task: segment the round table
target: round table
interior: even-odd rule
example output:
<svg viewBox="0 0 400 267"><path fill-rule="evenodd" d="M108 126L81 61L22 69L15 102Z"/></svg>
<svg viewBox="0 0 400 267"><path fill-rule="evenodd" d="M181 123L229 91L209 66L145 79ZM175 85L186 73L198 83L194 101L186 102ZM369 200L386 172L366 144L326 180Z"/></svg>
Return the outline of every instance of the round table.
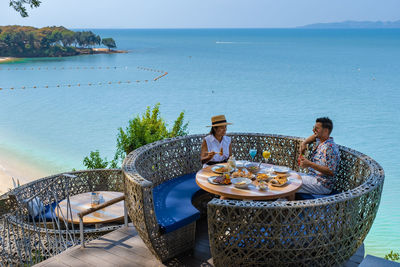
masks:
<svg viewBox="0 0 400 267"><path fill-rule="evenodd" d="M55 210L56 215L61 219L75 224L79 224L79 218L77 214L92 207L91 204L91 192L86 192L74 196L70 196L70 205L71 209L70 211L67 205L67 198L59 203ZM114 204L104 208L96 211L83 217L83 223L86 224L107 223L119 221L123 220L124 216L124 201L121 201ZM124 194L122 192L104 191L95 191L102 195L105 202L121 196Z"/></svg>
<svg viewBox="0 0 400 267"><path fill-rule="evenodd" d="M287 198L290 200L294 200L294 196L295 192L299 190L302 184L302 180L300 175L293 171L289 171L288 181L287 185L280 187L269 185L267 190L261 190L257 189L258 182L254 181L245 189L240 189L233 186L233 184L227 185L219 185L211 184L208 180L209 177L218 175L210 169L214 166L209 166L204 168L197 172L196 177L196 182L200 188L206 191L220 196L226 198L234 199L261 200L268 200L282 198ZM263 164L263 167L268 167L272 165ZM217 164L220 165L227 165L225 164Z"/></svg>

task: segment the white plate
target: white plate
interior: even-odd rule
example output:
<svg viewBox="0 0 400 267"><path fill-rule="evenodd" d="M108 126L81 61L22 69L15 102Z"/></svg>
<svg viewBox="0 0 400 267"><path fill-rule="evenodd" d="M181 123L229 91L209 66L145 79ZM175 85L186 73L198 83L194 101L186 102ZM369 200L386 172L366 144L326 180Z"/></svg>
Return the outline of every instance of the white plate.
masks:
<svg viewBox="0 0 400 267"><path fill-rule="evenodd" d="M217 169L223 167L227 169L227 167L222 165L216 165L212 167L211 170L216 173L221 174L225 173L223 172L217 171Z"/></svg>
<svg viewBox="0 0 400 267"><path fill-rule="evenodd" d="M248 161L240 160L236 160L236 167L239 168L244 168L244 167L247 162Z"/></svg>
<svg viewBox="0 0 400 267"><path fill-rule="evenodd" d="M250 179L246 178L238 177L240 178L232 178L231 181L234 186L238 188L246 188L253 182ZM246 182L243 184L237 184L240 182Z"/></svg>
<svg viewBox="0 0 400 267"><path fill-rule="evenodd" d="M211 168L211 169L214 173L221 174L222 174L226 172L221 172L216 170L221 167L227 168L227 166L221 165L216 165ZM230 173L231 173L237 170L238 169L233 169L235 170L231 170Z"/></svg>
<svg viewBox="0 0 400 267"><path fill-rule="evenodd" d="M289 180L285 181L287 182L283 184L276 183L272 183L272 182L270 179L269 184L272 186L277 187L281 187L285 186L289 184Z"/></svg>
<svg viewBox="0 0 400 267"><path fill-rule="evenodd" d="M290 168L282 166L274 166L273 168L274 172L284 174L290 171Z"/></svg>

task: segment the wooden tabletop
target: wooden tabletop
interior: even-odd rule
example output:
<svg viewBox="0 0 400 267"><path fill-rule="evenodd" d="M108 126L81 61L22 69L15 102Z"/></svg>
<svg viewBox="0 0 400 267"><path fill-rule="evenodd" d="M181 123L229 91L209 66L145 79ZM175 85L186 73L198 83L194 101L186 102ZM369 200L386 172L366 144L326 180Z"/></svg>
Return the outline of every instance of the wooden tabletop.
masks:
<svg viewBox="0 0 400 267"><path fill-rule="evenodd" d="M227 185L217 185L211 184L208 180L209 177L218 175L211 170L212 166L207 166L209 167L204 168L197 172L196 177L196 182L199 186L201 188L208 192L228 198L235 199L262 200L266 200L275 199L293 196L295 192L299 190L302 184L302 180L300 175L293 171L289 171L288 181L287 185L280 187L269 185L267 190L260 190L257 188L258 182L254 181L245 189L240 189L233 186L233 184ZM265 168L268 165L263 164ZM218 165L224 165L223 163Z"/></svg>
<svg viewBox="0 0 400 267"><path fill-rule="evenodd" d="M61 219L75 224L79 224L79 218L77 214L88 209L92 207L91 204L91 192L88 192L76 195L70 197L70 205L71 211L70 211L67 205L67 198L58 204L59 208L56 206L55 212L57 216ZM102 209L87 215L83 217L83 223L85 224L108 223L123 220L124 216L124 201L121 201ZM95 191L102 195L105 202L124 195L122 192L103 191ZM72 211L72 219L71 217L71 213Z"/></svg>

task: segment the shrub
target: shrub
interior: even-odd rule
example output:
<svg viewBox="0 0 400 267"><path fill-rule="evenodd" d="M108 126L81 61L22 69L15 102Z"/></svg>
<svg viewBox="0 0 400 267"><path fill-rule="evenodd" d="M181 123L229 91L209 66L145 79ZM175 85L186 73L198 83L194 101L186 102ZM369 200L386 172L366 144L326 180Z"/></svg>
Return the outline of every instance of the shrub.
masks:
<svg viewBox="0 0 400 267"><path fill-rule="evenodd" d="M148 106L145 113L140 116L138 115L128 122L128 125L124 131L122 127L118 128L116 151L114 159L109 163L106 158L102 159L98 150L94 152L90 152L90 156L84 158L83 164L89 169L102 168L116 168L128 154L132 151L144 145L167 138L187 135L188 133L187 128L189 123L184 123L184 112L181 112L170 131L168 131L165 121L161 118L159 108L160 104L158 103L152 108Z"/></svg>
<svg viewBox="0 0 400 267"><path fill-rule="evenodd" d="M385 255L384 258L387 260L395 261L399 261L400 259L400 254L398 253L393 252L393 249L390 253Z"/></svg>

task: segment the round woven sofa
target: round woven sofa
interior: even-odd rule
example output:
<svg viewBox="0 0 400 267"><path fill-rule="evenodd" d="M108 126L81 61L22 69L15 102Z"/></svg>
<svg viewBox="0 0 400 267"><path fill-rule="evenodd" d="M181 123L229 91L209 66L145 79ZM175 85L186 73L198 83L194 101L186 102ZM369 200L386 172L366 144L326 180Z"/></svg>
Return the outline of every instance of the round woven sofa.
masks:
<svg viewBox="0 0 400 267"><path fill-rule="evenodd" d="M55 216L49 219L42 216L38 216L34 219L30 214L26 202L33 197L38 197L45 207L50 207L52 204L57 203L71 196L86 192L101 191L114 191L123 192L124 187L122 178L121 169L98 169L96 170L84 170L58 174L42 178L23 185L10 191L1 197L3 209L0 214L0 222L4 231L0 231L1 240L0 256L5 255L9 256L3 256L4 263L12 264L16 262L21 263L33 264L60 253L69 247L80 244L79 233L79 226L67 223ZM121 227L122 224L105 224L98 227L84 227L85 240L89 241ZM41 257L35 256L35 253L39 253Z"/></svg>
<svg viewBox="0 0 400 267"><path fill-rule="evenodd" d="M340 265L351 257L363 242L372 225L379 206L384 180L384 172L380 165L368 156L346 147L340 146L341 159L336 178L335 190L338 194L310 200L286 201L247 201L214 199L208 203L207 215L210 246L214 266L327 266ZM142 239L155 256L163 261L193 247L194 243L195 223L164 235L160 230L154 210L153 188L165 182L180 176L196 172L201 169L200 156L200 146L205 135L191 135L183 137L159 141L142 147L132 152L126 157L122 168L125 181L125 193L129 215ZM296 165L302 138L278 135L241 133L231 133L232 143L232 152L236 159L249 159L248 153L249 149L255 147L259 152L265 150L271 151L270 163L289 167L296 171L307 172ZM261 153L257 153L255 160L262 161Z"/></svg>

